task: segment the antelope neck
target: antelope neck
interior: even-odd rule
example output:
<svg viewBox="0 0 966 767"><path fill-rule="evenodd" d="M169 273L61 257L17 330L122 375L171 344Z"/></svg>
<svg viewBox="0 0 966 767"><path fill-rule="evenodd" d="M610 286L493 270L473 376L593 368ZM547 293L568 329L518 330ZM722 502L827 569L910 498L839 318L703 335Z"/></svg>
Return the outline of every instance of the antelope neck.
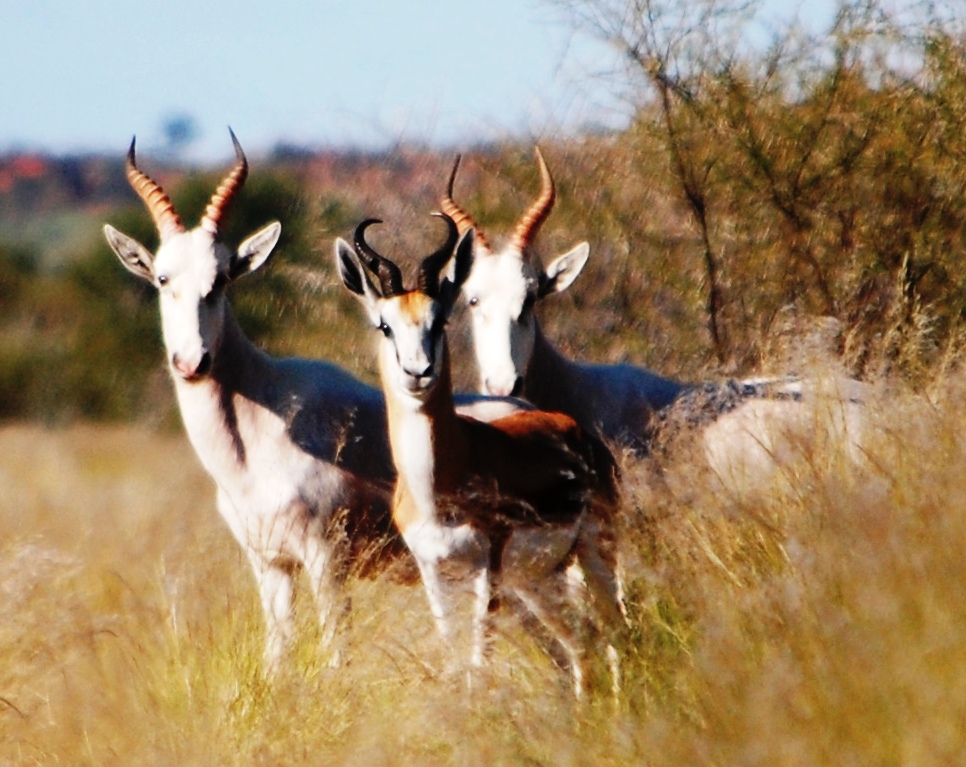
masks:
<svg viewBox="0 0 966 767"><path fill-rule="evenodd" d="M557 412L563 412L576 417L580 414L572 413L574 402L579 401L579 393L575 373L575 365L561 354L544 335L539 325L536 323L533 352L524 377L523 396L540 409Z"/></svg>
<svg viewBox="0 0 966 767"><path fill-rule="evenodd" d="M384 365L390 364L383 356L383 376L393 460L399 477L414 494L417 488L423 488L426 493L448 492L456 489L465 472L468 444L461 419L456 413L453 399L448 349L444 341L439 375L424 400L400 394L391 384ZM431 514L435 509L421 508L421 514Z"/></svg>
<svg viewBox="0 0 966 767"><path fill-rule="evenodd" d="M175 387L183 422L189 438L209 472L221 473L229 464L236 468L245 468L247 460L247 451L240 419L250 419L256 402L263 398L250 389L253 382L269 380L267 358L244 335L229 307L226 304L223 334L218 348L211 350L214 360L210 374L202 380L189 382L174 374Z"/></svg>

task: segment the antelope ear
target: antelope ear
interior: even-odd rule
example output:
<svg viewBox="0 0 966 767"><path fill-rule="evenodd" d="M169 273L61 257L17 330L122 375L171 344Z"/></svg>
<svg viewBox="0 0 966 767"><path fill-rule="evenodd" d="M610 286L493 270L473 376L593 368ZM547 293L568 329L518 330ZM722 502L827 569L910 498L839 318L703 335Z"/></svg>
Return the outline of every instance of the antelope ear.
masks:
<svg viewBox="0 0 966 767"><path fill-rule="evenodd" d="M471 273L475 258L474 249L475 235L473 229L468 229L461 237L457 244L452 257L445 268L445 272L440 281L440 297L447 317L451 313L462 286Z"/></svg>
<svg viewBox="0 0 966 767"><path fill-rule="evenodd" d="M110 225L105 223L103 230L108 243L121 262L129 271L146 280L153 283L154 279L153 261L155 256L146 248L133 238L121 232Z"/></svg>
<svg viewBox="0 0 966 767"><path fill-rule="evenodd" d="M378 326L381 322L378 302L381 296L369 277L367 272L351 245L342 238L337 238L334 247L337 270L344 286L361 302L374 326Z"/></svg>
<svg viewBox="0 0 966 767"><path fill-rule="evenodd" d="M243 241L232 258L229 269L229 278L233 279L256 270L266 263L279 239L281 232L281 224L276 221L264 227Z"/></svg>
<svg viewBox="0 0 966 767"><path fill-rule="evenodd" d="M589 257L589 246L588 242L582 242L574 248L553 260L540 276L539 296L543 297L552 293L561 292L567 289L577 277L585 265Z"/></svg>

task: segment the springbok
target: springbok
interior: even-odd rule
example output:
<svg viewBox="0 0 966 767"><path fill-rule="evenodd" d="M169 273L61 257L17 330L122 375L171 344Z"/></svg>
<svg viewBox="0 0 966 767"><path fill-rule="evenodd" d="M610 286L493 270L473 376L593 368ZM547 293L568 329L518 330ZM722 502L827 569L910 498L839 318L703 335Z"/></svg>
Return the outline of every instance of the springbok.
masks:
<svg viewBox="0 0 966 767"><path fill-rule="evenodd" d="M385 403L379 390L359 381L337 366L323 361L272 358L255 347L240 328L225 297L228 284L267 263L282 229L277 221L254 233L233 250L221 240L221 229L230 205L247 177L248 163L234 132L230 133L237 161L214 193L198 227L187 230L162 187L136 167L133 139L127 157L127 178L151 214L161 239L156 254L108 224L103 228L108 243L126 268L158 289L164 345L184 426L201 463L217 485L217 508L246 553L255 574L266 621L265 656L269 670L276 667L293 633L292 595L298 569L307 573L318 609L324 644L331 641L344 606L340 591L347 572L377 573L402 555L414 582L418 576L391 519L390 496L394 474L386 433ZM516 408L511 404L482 402L480 418L504 415Z"/></svg>
<svg viewBox="0 0 966 767"><path fill-rule="evenodd" d="M607 654L616 689L619 672L613 638L624 617L615 565L616 547L612 526L618 500L616 463L602 442L587 434L567 415L535 411L521 412L486 424L454 411L449 354L445 326L473 260L474 235L471 230L459 238L455 222L444 214L449 232L445 245L421 261L417 289L405 290L399 267L365 242L365 229L379 220L369 218L356 228L353 246L338 238L334 254L343 284L362 304L373 327L382 333L378 348L379 371L387 404L390 446L398 475L393 502L393 519L417 561L437 629L445 642L452 641L456 588L471 581L475 595L472 626L471 669L482 665L487 654L490 600L502 592L512 594L545 625L569 657L576 695L582 694L584 653L576 632L561 613L567 565L573 558L581 569L598 622L608 639ZM379 288L370 280L370 272L378 278Z"/></svg>
<svg viewBox="0 0 966 767"><path fill-rule="evenodd" d="M475 352L480 374L480 390L492 394L522 396L539 408L569 413L585 429L597 431L606 440L645 454L670 405L676 410L711 409L729 416L704 432L705 450L720 474L734 474L723 459L745 449L769 452L760 424L808 420L805 410L788 405L802 399L803 382L795 378L769 378L702 384L682 383L630 364L584 364L565 358L542 333L534 311L536 302L570 287L588 260L589 244L583 241L542 268L532 252L533 240L554 206L556 194L552 175L540 151L535 149L543 186L539 196L520 220L504 250L495 251L470 215L453 200L453 189L461 158L456 158L440 208L456 221L460 233L476 230L477 259L463 289L470 311Z"/></svg>

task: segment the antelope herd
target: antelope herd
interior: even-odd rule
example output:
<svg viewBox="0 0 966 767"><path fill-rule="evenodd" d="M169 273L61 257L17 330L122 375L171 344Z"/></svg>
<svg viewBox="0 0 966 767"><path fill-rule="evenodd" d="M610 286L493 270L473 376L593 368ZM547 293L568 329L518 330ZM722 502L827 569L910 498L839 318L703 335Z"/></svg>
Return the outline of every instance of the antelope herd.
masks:
<svg viewBox="0 0 966 767"><path fill-rule="evenodd" d="M246 553L256 576L267 625L266 661L275 666L293 632L292 601L294 580L299 568L307 573L317 603L325 641L332 639L342 609L341 584L348 572L375 573L399 559L406 549L392 523L390 499L394 473L389 448L382 394L331 363L296 359L275 360L254 347L242 332L226 299L227 284L265 264L280 236L280 223L269 224L233 250L220 240L220 227L231 203L245 181L248 165L235 137L236 164L214 194L198 227L187 231L162 188L136 167L133 141L127 158L128 178L154 219L161 241L156 254L107 224L105 237L123 265L158 289L164 345L185 429L201 463L216 483L218 509ZM466 398L465 410L482 418L506 415L518 406L498 399L481 403L487 409L476 411L473 398Z"/></svg>
<svg viewBox="0 0 966 767"><path fill-rule="evenodd" d="M346 608L345 579L390 571L403 581L421 579L440 637L451 643L460 592L472 593L470 671L487 662L491 612L506 600L544 627L572 672L575 694L582 695L590 634L599 631L616 692L625 622L619 563L620 474L610 449L629 449L644 455L666 411L691 407L702 387L676 382L630 365L586 365L565 359L542 333L534 313L536 301L568 288L586 264L590 248L585 241L541 268L533 252L534 238L554 205L555 189L548 165L536 152L543 188L502 251L494 251L473 218L452 200L458 157L437 214L448 229L445 243L420 261L417 288L404 289L401 269L365 240L374 218L360 222L350 243L337 237L333 250L342 284L358 299L377 336L382 392L325 360L274 359L251 344L235 319L225 293L230 282L265 265L280 237L281 224L269 223L233 249L221 239L225 219L248 174L246 157L232 132L236 163L215 191L198 227L187 229L163 189L137 166L133 140L127 158L127 177L153 218L161 242L155 253L107 224L104 236L124 266L158 290L164 347L184 426L201 463L216 483L218 510L245 551L255 574L266 621L265 663L269 672L279 666L294 632L292 593L300 570L306 573L333 661L338 659L337 627ZM446 325L461 292L469 308L482 394L454 396ZM746 403L766 402L775 420L799 403L804 389L796 379L732 385L723 419L734 418ZM721 451L720 434L732 439L739 427L719 425L716 446Z"/></svg>

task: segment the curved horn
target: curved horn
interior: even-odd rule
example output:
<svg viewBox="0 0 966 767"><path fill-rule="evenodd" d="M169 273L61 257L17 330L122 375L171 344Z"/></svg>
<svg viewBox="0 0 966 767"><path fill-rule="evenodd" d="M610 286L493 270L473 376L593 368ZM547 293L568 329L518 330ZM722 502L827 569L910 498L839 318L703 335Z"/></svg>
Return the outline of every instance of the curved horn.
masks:
<svg viewBox="0 0 966 767"><path fill-rule="evenodd" d="M541 173L542 183L541 194L522 218L513 234L511 244L526 260L529 248L538 231L552 210L555 200L555 188L552 176L539 148L535 146L535 152Z"/></svg>
<svg viewBox="0 0 966 767"><path fill-rule="evenodd" d="M126 175L133 188L146 205L153 218L162 242L173 234L186 231L168 196L156 182L137 168L135 158L135 138L132 138L126 162Z"/></svg>
<svg viewBox="0 0 966 767"><path fill-rule="evenodd" d="M454 183L461 159L461 155L457 154L449 179L446 192L440 203L442 212L453 220L458 228L459 234L463 234L469 229L475 229L476 243L488 253L492 253L492 249L480 228L467 212L452 200Z"/></svg>
<svg viewBox="0 0 966 767"><path fill-rule="evenodd" d="M356 252L364 261L370 270L378 276L383 295L385 299L405 292L402 283L402 276L399 268L395 263L376 252L365 240L365 230L371 225L383 222L378 219L371 218L363 221L358 225L354 233L353 242Z"/></svg>
<svg viewBox="0 0 966 767"><path fill-rule="evenodd" d="M439 275L441 271L451 258L460 234L456 221L445 213L435 212L431 214L444 220L447 226L447 239L443 246L425 258L421 261L418 283L418 289L431 297L437 297L439 293Z"/></svg>
<svg viewBox="0 0 966 767"><path fill-rule="evenodd" d="M248 163L240 144L233 131L229 128L236 155L236 162L234 166L215 191L201 221L201 226L214 236L218 235L221 224L234 197L243 185L247 177L248 169Z"/></svg>

